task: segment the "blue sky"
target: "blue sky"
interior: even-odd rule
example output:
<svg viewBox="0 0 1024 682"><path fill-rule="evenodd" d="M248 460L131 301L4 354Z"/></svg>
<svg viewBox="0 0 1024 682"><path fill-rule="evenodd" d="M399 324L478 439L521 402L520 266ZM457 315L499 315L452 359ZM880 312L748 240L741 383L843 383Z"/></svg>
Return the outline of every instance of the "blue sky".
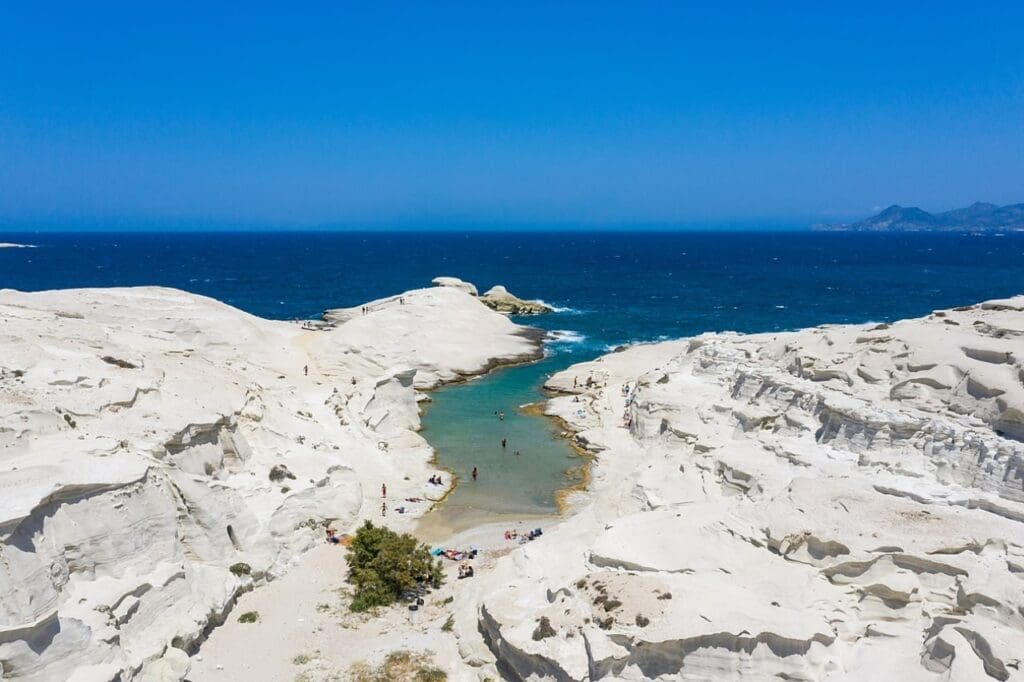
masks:
<svg viewBox="0 0 1024 682"><path fill-rule="evenodd" d="M938 211L977 201L1024 202L1024 3L842 3L705 3L345 3L242 4L212 7L201 3L19 3L0 7L0 228L165 227L784 225L859 218L893 202Z"/></svg>

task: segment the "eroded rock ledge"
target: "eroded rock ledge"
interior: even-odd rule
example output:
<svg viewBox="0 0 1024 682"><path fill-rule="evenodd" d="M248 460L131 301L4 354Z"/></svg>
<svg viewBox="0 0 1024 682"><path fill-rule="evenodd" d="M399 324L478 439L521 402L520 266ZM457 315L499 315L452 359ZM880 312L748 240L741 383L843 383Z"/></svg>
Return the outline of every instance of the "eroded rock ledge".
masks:
<svg viewBox="0 0 1024 682"><path fill-rule="evenodd" d="M515 315L533 315L553 312L554 308L538 300L524 300L510 293L504 286L495 285L479 297L480 301L492 309L504 314ZM473 296L478 296L477 286L454 277L443 276L434 278L431 283L435 286L453 288L466 292Z"/></svg>
<svg viewBox="0 0 1024 682"><path fill-rule="evenodd" d="M569 498L575 515L501 561L481 593L477 628L495 667L508 679L596 680L601 679L1024 680L1024 297L936 312L924 318L882 325L832 326L778 334L711 334L679 341L637 346L561 372L547 383L560 394L546 409L566 421L598 455L589 490Z"/></svg>
<svg viewBox="0 0 1024 682"><path fill-rule="evenodd" d="M170 289L140 288L27 293L0 291L0 543L0 677L23 680L87 679L91 680L178 679L188 674L188 655L226 615L241 592L281 575L313 544L322 541L324 521L345 533L363 518L379 515L380 482L386 481L394 498L426 497L432 450L420 436L416 390L456 380L498 364L535 357L540 351L537 335L482 306L468 293L447 287L414 291L329 315L324 326L264 320L212 300ZM426 499L389 524L406 528L430 503Z"/></svg>

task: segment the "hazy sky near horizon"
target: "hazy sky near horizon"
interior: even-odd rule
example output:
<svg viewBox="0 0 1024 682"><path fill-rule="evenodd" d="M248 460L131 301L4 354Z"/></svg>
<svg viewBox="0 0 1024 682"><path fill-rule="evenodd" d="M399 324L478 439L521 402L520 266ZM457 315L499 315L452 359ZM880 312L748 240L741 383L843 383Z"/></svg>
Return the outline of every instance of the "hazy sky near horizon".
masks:
<svg viewBox="0 0 1024 682"><path fill-rule="evenodd" d="M267 5L23 2L0 7L0 229L97 227L489 225L626 225L803 224L863 217L893 202L939 211L978 201L1024 202L1024 3L821 3L576 3L300 3Z"/></svg>

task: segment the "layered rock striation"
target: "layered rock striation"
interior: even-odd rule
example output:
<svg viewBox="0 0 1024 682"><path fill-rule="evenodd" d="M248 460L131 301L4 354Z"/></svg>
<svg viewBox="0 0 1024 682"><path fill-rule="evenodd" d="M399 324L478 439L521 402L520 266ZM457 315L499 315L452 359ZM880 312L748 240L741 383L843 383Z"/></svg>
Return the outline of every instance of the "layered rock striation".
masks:
<svg viewBox="0 0 1024 682"><path fill-rule="evenodd" d="M0 678L32 680L179 679L188 673L188 655L227 614L240 593L282 574L314 543L322 542L325 523L344 533L362 519L379 515L382 482L393 499L428 497L431 449L420 436L416 391L487 370L495 364L534 358L539 352L537 337L483 306L470 294L450 287L418 290L349 311L334 311L321 327L260 319L213 300L170 289L136 288L25 293L0 290ZM427 499L391 525L407 526L430 505Z"/></svg>
<svg viewBox="0 0 1024 682"><path fill-rule="evenodd" d="M475 626L482 635L467 656L490 659L505 679L597 680L601 679L1000 680L1024 678L1024 297L937 312L924 318L880 325L830 326L779 334L710 334L679 341L637 346L571 368L549 379L548 387L560 393L547 409L570 425L580 446L596 454L588 491L570 496L571 518L499 562L480 595Z"/></svg>

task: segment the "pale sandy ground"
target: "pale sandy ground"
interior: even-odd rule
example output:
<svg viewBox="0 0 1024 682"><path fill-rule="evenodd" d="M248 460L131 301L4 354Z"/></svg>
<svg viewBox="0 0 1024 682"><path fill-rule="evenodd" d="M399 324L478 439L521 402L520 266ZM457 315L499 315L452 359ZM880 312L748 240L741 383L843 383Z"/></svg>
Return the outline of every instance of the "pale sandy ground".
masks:
<svg viewBox="0 0 1024 682"><path fill-rule="evenodd" d="M441 546L481 550L474 563L476 578L458 580L455 562L443 560L447 576L443 586L424 597L425 605L413 614L404 604L379 610L375 615L353 614L348 609L350 589L345 580L345 551L338 546L322 545L310 551L298 566L281 579L240 597L230 620L215 630L192 661L188 680L248 680L254 682L300 679L312 682L343 679L353 664L364 661L376 665L391 651L427 652L455 680L475 680L479 677L461 664L456 633L441 631L446 621L454 612L455 603L444 603L458 595L460 603L472 595L481 575L492 569L495 561L519 546L516 542L504 540L504 530L514 528L523 533L551 518L483 525L449 537ZM258 624L238 623L236 615L255 610L261 615ZM309 656L308 662L296 657Z"/></svg>

